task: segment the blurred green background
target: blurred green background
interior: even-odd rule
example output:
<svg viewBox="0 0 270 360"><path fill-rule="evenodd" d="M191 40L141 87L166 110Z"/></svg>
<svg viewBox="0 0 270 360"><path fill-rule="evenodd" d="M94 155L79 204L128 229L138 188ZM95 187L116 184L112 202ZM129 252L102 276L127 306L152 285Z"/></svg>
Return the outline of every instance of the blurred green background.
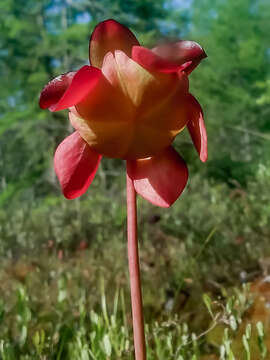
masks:
<svg viewBox="0 0 270 360"><path fill-rule="evenodd" d="M19 359L55 359L54 355L35 357L31 346L25 346L37 329L44 327L46 334L52 337L69 320L73 323L77 307L83 300L87 309L99 309L102 283L106 289L108 306L112 306L116 288L122 288L129 303L126 251L125 173L123 161L103 159L97 175L86 195L73 201L64 200L53 169L53 156L56 146L71 131L66 112L52 113L38 109L38 100L41 89L52 78L62 73L77 69L88 62L88 41L94 26L104 19L113 18L130 27L144 46L150 47L164 40L190 39L201 43L208 56L190 76L191 91L203 106L209 139L209 160L205 165L200 162L186 131L178 136L175 143L177 149L188 163L190 174L188 186L181 198L169 209L160 209L139 198L139 233L141 241L141 261L146 319L148 323L182 314L192 328L199 331L205 328L205 315L200 310L202 305L197 302L203 292L208 292L216 296L224 296L224 291L267 274L270 266L270 65L270 0L7 0L0 1L0 259L0 286L1 292L0 315L3 320L0 325L0 339L6 339L16 358L21 354ZM18 320L18 303L26 298L31 316L24 318L26 331ZM214 342L204 346L203 353L217 353ZM61 350L59 359L88 359L78 355L71 357ZM64 299L59 306L59 296L65 287ZM25 337L22 343L18 340L23 333Z"/></svg>

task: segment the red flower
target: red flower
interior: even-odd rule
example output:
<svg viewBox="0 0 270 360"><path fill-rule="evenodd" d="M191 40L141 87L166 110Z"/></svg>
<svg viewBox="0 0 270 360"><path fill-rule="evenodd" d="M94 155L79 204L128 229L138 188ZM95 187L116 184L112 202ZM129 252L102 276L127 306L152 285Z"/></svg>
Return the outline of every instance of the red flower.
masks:
<svg viewBox="0 0 270 360"><path fill-rule="evenodd" d="M142 47L129 29L114 20L107 20L97 25L90 40L89 52L91 66L84 66L76 72L70 72L59 76L48 83L42 91L40 97L40 107L55 111L69 109L69 118L76 131L66 138L58 147L55 154L55 170L65 196L70 199L76 198L84 193L92 182L102 156L127 160L127 171L133 181L137 193L158 206L168 207L181 195L188 178L188 171L184 161L171 145L176 135L187 126L194 144L203 162L207 160L207 139L202 110L198 102L189 92L189 84L188 75L206 55L203 49L197 43L190 41L181 41L156 47L151 50Z"/></svg>

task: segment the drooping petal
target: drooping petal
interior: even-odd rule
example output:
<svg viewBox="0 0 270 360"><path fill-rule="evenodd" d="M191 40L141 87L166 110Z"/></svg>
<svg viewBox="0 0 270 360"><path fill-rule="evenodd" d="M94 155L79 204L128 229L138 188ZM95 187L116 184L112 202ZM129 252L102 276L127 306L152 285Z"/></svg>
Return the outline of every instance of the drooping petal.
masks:
<svg viewBox="0 0 270 360"><path fill-rule="evenodd" d="M76 72L68 72L66 73L61 75L55 78L48 83L43 89L40 95L39 104L41 109L45 109L55 105L56 104L57 104L67 89L69 87Z"/></svg>
<svg viewBox="0 0 270 360"><path fill-rule="evenodd" d="M85 65L72 76L65 76L62 80L57 78L48 83L42 91L40 97L40 103L43 109L44 108L48 107L50 111L59 111L73 106L77 104L83 100L90 93L94 90L103 75L99 69Z"/></svg>
<svg viewBox="0 0 270 360"><path fill-rule="evenodd" d="M184 161L178 153L172 147L168 147L164 152L156 156L150 158L139 160L131 160L127 161L127 168L128 174L133 181L136 192L153 204L162 207L170 207L182 193L186 185L188 178L188 170Z"/></svg>
<svg viewBox="0 0 270 360"><path fill-rule="evenodd" d="M207 57L207 56L203 48L197 43L193 41L182 40L174 43L164 44L160 45L152 49L153 52L161 57L167 61L176 64L181 65L191 61L191 63L186 67L185 71L187 74L191 73L200 62L203 58Z"/></svg>
<svg viewBox="0 0 270 360"><path fill-rule="evenodd" d="M113 19L109 19L98 24L94 30L91 37L89 45L89 57L91 65L101 68L103 61L104 56L109 52L113 52L116 50L121 50L131 57L132 46L140 44L132 32L126 27Z"/></svg>
<svg viewBox="0 0 270 360"><path fill-rule="evenodd" d="M187 126L193 142L202 162L206 161L208 157L207 140L207 134L203 116L203 112L201 107L197 100L189 93L188 100L188 116L189 120Z"/></svg>
<svg viewBox="0 0 270 360"><path fill-rule="evenodd" d="M134 46L132 49L132 59L149 71L154 72L158 72L169 73L186 70L192 63L192 61L189 61L183 64L178 64L167 60L158 55L150 49L145 48L141 46Z"/></svg>
<svg viewBox="0 0 270 360"><path fill-rule="evenodd" d="M81 137L77 131L66 137L56 150L54 158L54 163L55 171L59 180L64 196L69 199L73 199L78 197L85 193L93 180L99 165L101 159L101 155L94 151Z"/></svg>

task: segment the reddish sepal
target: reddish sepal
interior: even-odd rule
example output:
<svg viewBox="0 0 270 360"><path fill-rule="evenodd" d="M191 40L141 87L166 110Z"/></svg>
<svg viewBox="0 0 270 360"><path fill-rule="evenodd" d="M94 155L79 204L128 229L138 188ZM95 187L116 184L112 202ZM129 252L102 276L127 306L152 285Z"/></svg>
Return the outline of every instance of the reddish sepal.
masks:
<svg viewBox="0 0 270 360"><path fill-rule="evenodd" d="M150 158L138 160L127 160L127 168L128 174L133 181L136 192L147 200L155 205L166 208L172 205L182 193L186 185L188 178L188 170L186 164L179 154L175 151L173 147L168 147L164 152L156 156Z"/></svg>
<svg viewBox="0 0 270 360"><path fill-rule="evenodd" d="M145 48L141 46L133 46L132 51L132 59L138 63L140 65L149 71L154 72L154 71L166 73L177 72L180 68L180 66L176 64L170 62L157 55L149 49Z"/></svg>
<svg viewBox="0 0 270 360"><path fill-rule="evenodd" d="M181 65L186 63L191 62L185 69L186 74L190 74L194 70L201 60L207 57L207 56L203 48L197 43L193 41L183 40L174 43L164 44L158 46L152 49L155 54L161 57L165 60L175 64Z"/></svg>
<svg viewBox="0 0 270 360"><path fill-rule="evenodd" d="M188 102L188 116L189 120L187 126L191 137L195 147L199 155L202 162L206 161L208 157L207 138L207 134L203 116L203 112L201 107L198 101L189 93Z"/></svg>
<svg viewBox="0 0 270 360"><path fill-rule="evenodd" d="M43 109L49 108L54 105L57 104L67 89L69 87L76 72L68 72L66 73L61 75L55 78L48 83L43 89L40 95L39 102L40 108Z"/></svg>
<svg viewBox="0 0 270 360"><path fill-rule="evenodd" d="M54 158L54 163L55 171L60 183L64 196L69 199L74 199L84 194L94 179L96 173L101 159L101 155L94 151L81 137L77 131L66 137L56 150Z"/></svg>
<svg viewBox="0 0 270 360"><path fill-rule="evenodd" d="M40 97L40 106L44 108L48 107L50 111L59 111L73 106L77 104L83 100L90 92L94 90L100 80L103 76L100 70L94 67L89 66L85 65L72 76L65 75L55 79L48 83L42 91Z"/></svg>

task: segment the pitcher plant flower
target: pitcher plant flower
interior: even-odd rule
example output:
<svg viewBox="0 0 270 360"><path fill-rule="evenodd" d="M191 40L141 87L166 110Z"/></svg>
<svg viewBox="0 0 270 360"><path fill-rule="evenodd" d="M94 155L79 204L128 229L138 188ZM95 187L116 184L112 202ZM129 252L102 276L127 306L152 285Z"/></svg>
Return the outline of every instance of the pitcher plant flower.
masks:
<svg viewBox="0 0 270 360"><path fill-rule="evenodd" d="M65 197L71 200L85 193L95 176L102 157L117 158L126 160L127 186L128 242L128 250L131 290L135 354L137 360L146 359L137 238L137 226L136 193L157 206L168 207L172 205L184 190L188 179L188 169L183 159L172 146L175 137L186 127L202 162L207 161L207 136L201 107L197 100L190 94L188 76L206 55L202 47L195 42L182 40L173 43L163 44L150 49L141 46L135 36L128 28L114 20L110 19L98 24L91 35L89 46L90 65L85 65L76 71L63 74L50 81L41 92L39 104L42 109L48 108L52 112L68 109L70 122L75 131L62 141L56 150L54 160L55 170Z"/></svg>

